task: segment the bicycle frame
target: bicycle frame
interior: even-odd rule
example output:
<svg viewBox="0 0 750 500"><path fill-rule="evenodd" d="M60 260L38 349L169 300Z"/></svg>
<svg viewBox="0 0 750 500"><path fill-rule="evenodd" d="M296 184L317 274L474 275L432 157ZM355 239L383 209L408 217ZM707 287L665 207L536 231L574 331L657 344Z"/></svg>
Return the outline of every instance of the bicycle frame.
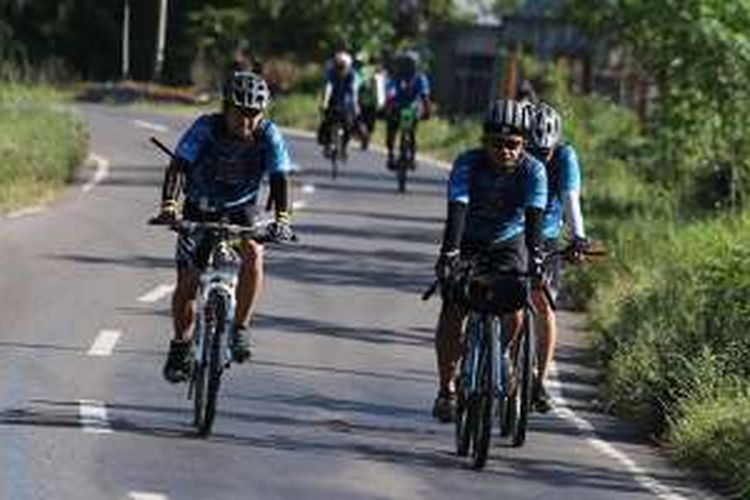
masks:
<svg viewBox="0 0 750 500"><path fill-rule="evenodd" d="M229 325L231 320L234 316L235 306L235 291L238 279L238 267L239 257L225 239L219 239L213 246L210 255L208 264L204 270L200 273L198 290L196 296L196 314L194 342L194 359L198 362L205 362L204 356L206 352L205 309L211 294L217 294L222 297L226 306L224 320L225 326ZM231 361L231 352L225 337L222 350L223 367L228 367ZM226 254L229 258L224 257L216 258L222 254Z"/></svg>
<svg viewBox="0 0 750 500"><path fill-rule="evenodd" d="M534 309L530 299L529 283L527 278L524 284L523 321L522 328L513 340L504 331L503 316L491 309L484 302L472 303L475 308L470 311L465 327L464 348L459 375L459 406L456 423L457 454L464 457L472 447L472 463L474 468L481 469L485 464L488 454L493 415L497 412L501 436L511 436L512 446L520 446L524 443L530 400L529 388L533 370L533 326ZM468 282L476 278L475 267L470 265Z"/></svg>
<svg viewBox="0 0 750 500"><path fill-rule="evenodd" d="M462 367L462 383L467 399L476 395L483 390L479 378L481 373L480 366L482 352L489 345L491 356L489 357L491 374L491 384L493 395L497 400L506 397L508 382L506 361L503 354L509 346L505 345L501 318L490 314L472 312L467 322L466 353Z"/></svg>

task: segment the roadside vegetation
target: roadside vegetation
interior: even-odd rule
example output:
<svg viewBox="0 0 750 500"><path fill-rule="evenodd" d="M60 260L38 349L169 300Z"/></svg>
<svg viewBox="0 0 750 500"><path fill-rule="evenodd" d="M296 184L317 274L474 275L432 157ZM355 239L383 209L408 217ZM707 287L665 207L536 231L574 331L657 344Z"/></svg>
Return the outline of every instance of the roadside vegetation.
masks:
<svg viewBox="0 0 750 500"><path fill-rule="evenodd" d="M60 105L62 96L50 87L0 81L0 169L0 212L28 205L32 205L48 201L61 186L70 181L76 168L81 165L86 153L87 136L80 121Z"/></svg>
<svg viewBox="0 0 750 500"><path fill-rule="evenodd" d="M571 275L581 298L588 298L594 354L605 369L607 397L613 410L636 421L680 461L736 498L750 499L750 331L750 215L746 202L750 189L750 156L747 152L750 76L750 1L728 3L699 0L657 5L646 0L610 3L592 11L585 0L570 1L581 26L599 34L607 30L637 56L639 64L653 76L658 93L657 107L643 124L621 111L589 101L555 96L570 113L568 136L581 148L586 173L585 210L590 231L605 242L611 254L605 265L583 267Z"/></svg>

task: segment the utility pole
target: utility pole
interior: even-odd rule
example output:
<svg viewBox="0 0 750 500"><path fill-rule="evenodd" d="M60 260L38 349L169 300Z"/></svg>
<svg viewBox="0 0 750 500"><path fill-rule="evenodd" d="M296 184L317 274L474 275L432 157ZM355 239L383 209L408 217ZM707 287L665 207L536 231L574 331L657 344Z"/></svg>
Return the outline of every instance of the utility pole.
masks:
<svg viewBox="0 0 750 500"><path fill-rule="evenodd" d="M164 61L164 57L166 38L167 19L168 9L168 0L160 0L157 42L156 55L155 59L154 78L157 81L161 79Z"/></svg>
<svg viewBox="0 0 750 500"><path fill-rule="evenodd" d="M129 0L124 0L123 13L122 40L121 48L122 52L121 56L122 62L122 67L121 76L124 81L130 77L130 9Z"/></svg>

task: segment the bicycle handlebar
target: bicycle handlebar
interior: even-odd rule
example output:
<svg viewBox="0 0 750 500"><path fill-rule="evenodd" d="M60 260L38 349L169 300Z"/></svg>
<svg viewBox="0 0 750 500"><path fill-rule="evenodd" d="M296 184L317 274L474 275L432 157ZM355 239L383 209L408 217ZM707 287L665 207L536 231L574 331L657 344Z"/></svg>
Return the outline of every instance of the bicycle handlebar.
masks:
<svg viewBox="0 0 750 500"><path fill-rule="evenodd" d="M202 230L214 231L219 232L229 237L244 237L249 238L259 243L281 243L282 241L268 233L268 226L273 222L265 219L256 223L251 226L247 226L222 222L201 222L185 220L180 220L173 222L161 224L150 224L164 226L179 233L191 233ZM296 237L291 240L289 241L296 241Z"/></svg>

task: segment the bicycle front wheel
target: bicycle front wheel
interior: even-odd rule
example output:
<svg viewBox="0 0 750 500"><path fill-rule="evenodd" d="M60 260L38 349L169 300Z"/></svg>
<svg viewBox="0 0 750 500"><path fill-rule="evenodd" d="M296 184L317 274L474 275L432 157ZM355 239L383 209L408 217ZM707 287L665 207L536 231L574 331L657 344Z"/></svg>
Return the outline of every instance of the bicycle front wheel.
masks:
<svg viewBox="0 0 750 500"><path fill-rule="evenodd" d="M205 355L202 370L201 383L196 388L196 425L199 435L204 437L210 434L214 422L221 377L223 370L222 347L226 333L226 316L227 306L225 297L219 293L213 293L209 295L206 308L205 333L204 351ZM200 407L198 403L198 391L202 394Z"/></svg>
<svg viewBox="0 0 750 500"><path fill-rule="evenodd" d="M472 467L477 470L484 467L488 456L492 424L492 414L494 397L492 391L492 378L490 350L484 341L479 360L479 373L480 389L470 402L468 410L473 427L471 431L472 451Z"/></svg>

